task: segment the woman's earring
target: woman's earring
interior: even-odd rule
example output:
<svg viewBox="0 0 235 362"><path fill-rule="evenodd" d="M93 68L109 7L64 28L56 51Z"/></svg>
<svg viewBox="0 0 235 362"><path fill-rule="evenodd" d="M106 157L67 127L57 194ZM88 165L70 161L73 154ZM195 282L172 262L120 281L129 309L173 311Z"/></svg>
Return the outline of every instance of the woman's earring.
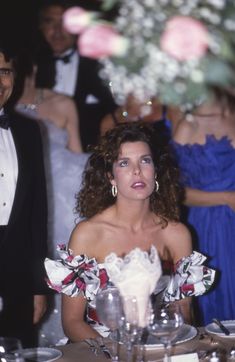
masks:
<svg viewBox="0 0 235 362"><path fill-rule="evenodd" d="M112 196L115 197L117 196L117 186L116 185L112 185L111 192L112 192Z"/></svg>
<svg viewBox="0 0 235 362"><path fill-rule="evenodd" d="M159 188L159 184L157 180L155 178L155 186L156 184L155 192L158 192Z"/></svg>

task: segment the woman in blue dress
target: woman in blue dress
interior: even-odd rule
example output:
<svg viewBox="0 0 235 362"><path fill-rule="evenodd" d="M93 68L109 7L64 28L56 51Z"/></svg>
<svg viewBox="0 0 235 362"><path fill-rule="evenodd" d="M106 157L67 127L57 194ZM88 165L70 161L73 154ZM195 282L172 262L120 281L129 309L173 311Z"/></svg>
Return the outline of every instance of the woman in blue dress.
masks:
<svg viewBox="0 0 235 362"><path fill-rule="evenodd" d="M211 266L219 271L219 276L216 287L208 293L198 298L200 315L202 324L210 323L214 317L223 320L235 319L235 264L234 260L235 252L235 123L234 100L233 96L216 93L215 100L200 106L196 111L180 121L173 129L173 144L182 174L182 181L186 188L187 222L194 229L196 246L197 250L209 258Z"/></svg>

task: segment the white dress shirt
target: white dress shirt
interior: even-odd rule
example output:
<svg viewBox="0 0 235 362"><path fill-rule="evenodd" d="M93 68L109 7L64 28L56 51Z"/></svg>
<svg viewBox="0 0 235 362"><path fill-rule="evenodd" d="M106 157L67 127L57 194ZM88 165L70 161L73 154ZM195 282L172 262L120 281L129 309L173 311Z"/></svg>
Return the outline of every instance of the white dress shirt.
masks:
<svg viewBox="0 0 235 362"><path fill-rule="evenodd" d="M7 129L0 128L0 225L7 225L9 220L13 204L15 193L18 174L18 164L16 151L14 142L10 128L6 130ZM4 113L1 108L0 115Z"/></svg>
<svg viewBox="0 0 235 362"><path fill-rule="evenodd" d="M74 96L76 86L78 71L79 60L79 56L77 51L76 51L71 55L70 60L68 63L64 63L64 61L60 59L56 60L56 74L55 85L53 88L54 91L70 96ZM61 55L61 57L65 56L70 53L73 49L70 49Z"/></svg>

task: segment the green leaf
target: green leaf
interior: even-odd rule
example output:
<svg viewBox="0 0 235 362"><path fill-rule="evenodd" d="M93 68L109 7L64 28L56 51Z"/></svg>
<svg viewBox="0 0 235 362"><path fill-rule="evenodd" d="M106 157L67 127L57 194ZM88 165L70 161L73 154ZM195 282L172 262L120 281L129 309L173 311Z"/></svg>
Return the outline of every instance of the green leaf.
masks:
<svg viewBox="0 0 235 362"><path fill-rule="evenodd" d="M206 83L213 85L220 86L225 86L234 82L235 80L235 69L231 68L231 65L225 62L223 62L218 59L214 59L212 60L208 61L207 68L205 72L205 79Z"/></svg>
<svg viewBox="0 0 235 362"><path fill-rule="evenodd" d="M175 82L174 84L166 83L161 85L159 93L159 97L164 104L171 104L179 106L182 105L189 103L189 104L193 104L203 96L203 97L207 97L208 95L208 90L205 84L196 84L192 82L182 82L182 84L185 88L185 92L179 92L178 90L178 86L180 82Z"/></svg>
<svg viewBox="0 0 235 362"><path fill-rule="evenodd" d="M103 5L102 3L101 9L104 11L108 11L112 9L115 5L115 4L119 2L118 0L103 0Z"/></svg>

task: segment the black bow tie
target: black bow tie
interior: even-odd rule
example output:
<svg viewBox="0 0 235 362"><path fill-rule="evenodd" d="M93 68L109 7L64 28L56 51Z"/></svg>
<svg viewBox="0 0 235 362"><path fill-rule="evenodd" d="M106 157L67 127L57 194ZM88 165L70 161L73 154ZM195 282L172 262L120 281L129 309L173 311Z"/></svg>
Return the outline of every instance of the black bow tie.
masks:
<svg viewBox="0 0 235 362"><path fill-rule="evenodd" d="M9 128L10 120L9 116L6 114L2 114L4 115L0 115L0 128L7 129Z"/></svg>
<svg viewBox="0 0 235 362"><path fill-rule="evenodd" d="M70 62L71 58L71 56L75 53L75 49L73 49L69 54L62 56L55 56L52 58L56 61L59 60L65 62L63 63L68 64Z"/></svg>

